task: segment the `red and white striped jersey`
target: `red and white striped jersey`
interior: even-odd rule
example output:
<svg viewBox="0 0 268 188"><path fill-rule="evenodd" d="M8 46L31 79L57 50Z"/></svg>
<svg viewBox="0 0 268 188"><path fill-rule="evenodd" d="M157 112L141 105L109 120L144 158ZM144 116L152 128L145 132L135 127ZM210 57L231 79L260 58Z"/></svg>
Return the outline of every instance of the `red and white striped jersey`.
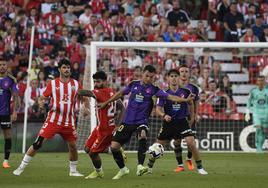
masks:
<svg viewBox="0 0 268 188"><path fill-rule="evenodd" d="M63 81L62 83L58 77L57 79L51 80L48 84L43 94L44 97L51 97L51 107L48 114L46 121L46 122L61 126L75 126L76 119L75 110L75 106L77 98L77 94L78 90L82 88L78 81L74 80L75 79L70 79L69 82L64 83Z"/></svg>

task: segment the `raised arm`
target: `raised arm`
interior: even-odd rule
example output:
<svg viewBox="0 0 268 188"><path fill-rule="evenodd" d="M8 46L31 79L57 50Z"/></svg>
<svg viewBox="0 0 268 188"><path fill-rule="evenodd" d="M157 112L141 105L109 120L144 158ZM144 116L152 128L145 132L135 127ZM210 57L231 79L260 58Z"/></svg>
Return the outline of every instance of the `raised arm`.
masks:
<svg viewBox="0 0 268 188"><path fill-rule="evenodd" d="M190 94L187 98L184 98L173 95L168 95L167 99L172 101L175 102L181 103L184 102L189 102L193 100L195 96L194 94Z"/></svg>
<svg viewBox="0 0 268 188"><path fill-rule="evenodd" d="M88 90L82 89L78 91L78 95L80 96L84 96L91 97L96 99L96 97L92 91L90 90Z"/></svg>
<svg viewBox="0 0 268 188"><path fill-rule="evenodd" d="M113 95L110 99L102 103L99 103L97 106L100 108L104 108L110 103L115 101L119 99L124 95L123 92L124 91L118 91L117 93Z"/></svg>

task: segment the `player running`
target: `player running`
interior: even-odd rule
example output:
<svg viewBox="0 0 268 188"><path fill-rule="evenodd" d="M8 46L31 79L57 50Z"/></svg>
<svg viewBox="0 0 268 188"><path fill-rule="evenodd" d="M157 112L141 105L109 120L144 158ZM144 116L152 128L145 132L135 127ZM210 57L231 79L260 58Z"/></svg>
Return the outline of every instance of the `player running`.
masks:
<svg viewBox="0 0 268 188"><path fill-rule="evenodd" d="M69 165L70 169L69 176L84 176L77 171L78 157L77 149L76 144L77 134L75 124L76 120L75 111L75 105L77 98L77 93L81 86L76 80L70 78L71 72L71 68L69 60L64 59L59 62L58 67L60 77L49 82L43 94L39 99L39 104L42 109L44 107L45 99L51 97L51 107L48 113L48 115L40 131L36 140L28 150L25 155L20 165L17 169L13 171L13 174L19 176L23 172L25 168L41 147L44 141L51 138L56 134L60 134L65 141L67 142L69 150ZM89 110L85 108L84 112L89 112ZM89 104L84 103L88 107Z"/></svg>
<svg viewBox="0 0 268 188"><path fill-rule="evenodd" d="M256 134L255 138L256 152L258 153L262 153L263 151L262 147L264 143L265 139L265 132L267 135L268 129L268 90L265 86L265 77L263 76L258 76L257 81L257 87L251 90L249 96L249 98L247 104L247 111L245 115L245 121L249 122L250 118L250 110L253 114L253 123L256 128Z"/></svg>
<svg viewBox="0 0 268 188"><path fill-rule="evenodd" d="M113 136L111 146L112 153L115 161L120 169L118 173L112 179L119 179L123 176L129 174L129 169L125 166L123 158L120 149L126 142L128 142L134 132L137 132L138 144L138 163L136 175L140 176L148 171L148 168L143 166L147 149L148 122L153 106L153 102L152 97L154 96L167 99L178 102L182 102L191 101L193 97L191 94L187 99L176 96L171 95L165 92L152 84L155 79L156 69L151 65L146 65L143 70L142 79L137 81L133 81L126 87L122 90L118 92L111 98L107 101L98 105L100 108L104 108L110 103L122 97L122 96L130 94L128 103L123 119L122 123L117 130Z"/></svg>
<svg viewBox="0 0 268 188"><path fill-rule="evenodd" d="M192 131L187 120L189 114L188 103L193 112L194 105L193 107L193 101L180 103L174 102L168 99L160 98L157 102L156 113L163 118L163 123L158 135L156 142L162 145L166 144L166 143L172 139L174 139L175 153L177 154L176 150L181 147L181 138L184 138L187 144L188 148L190 148L193 154L193 156L196 162L198 173L204 175L209 174L202 168L202 163L194 138ZM179 87L179 74L177 70L173 69L168 72L169 88L167 91L170 95L174 95L186 98L191 95L191 91L185 88ZM152 173L152 169L156 159L152 157L149 160L148 165L149 169L149 173ZM190 118L194 118L192 113Z"/></svg>
<svg viewBox="0 0 268 188"><path fill-rule="evenodd" d="M11 126L11 121L16 121L17 117L17 112L16 112L19 108L19 102L18 91L17 87L16 80L12 75L8 74L7 69L8 71L7 63L6 61L0 60L0 124L2 131L3 129L4 141L4 160L2 164L3 168L10 168L9 162L8 162L10 155L12 143L12 138L11 140L12 135ZM13 98L14 105L12 113L10 108L11 102L11 98Z"/></svg>
<svg viewBox="0 0 268 188"><path fill-rule="evenodd" d="M193 101L193 112L191 112L193 118L190 118L189 125L192 130L193 135L196 139L196 126L198 106L199 102L198 103L199 97L199 91L198 87L194 85L189 82L190 76L190 72L189 68L185 65L183 65L178 68L179 73L180 83L181 87L184 87L190 90L190 92L194 94L195 96L194 100ZM184 171L184 167L182 157L182 148L180 143L180 147L178 147L174 150L177 162L178 162L178 165L176 169L175 168L175 172L179 172ZM188 148L187 157L186 163L189 170L194 170L194 166L192 162L192 152L190 148ZM181 140L178 140L178 142L181 142Z"/></svg>
<svg viewBox="0 0 268 188"><path fill-rule="evenodd" d="M86 140L85 149L92 161L95 170L86 177L86 179L100 178L104 177L104 172L103 172L101 159L98 153L103 153L108 152L108 149L111 144L112 139L112 135L115 129L118 122L116 121L121 119L123 112L124 107L121 100L117 100L116 102L111 103L102 109L98 109L97 115L98 121L98 126L94 128L87 141ZM104 102L111 98L115 93L113 89L107 87L107 77L106 73L102 71L98 71L93 75L94 85L95 89L93 91L87 90L81 90L77 93L80 95L87 96L95 98L98 103ZM124 158L126 156L123 154Z"/></svg>

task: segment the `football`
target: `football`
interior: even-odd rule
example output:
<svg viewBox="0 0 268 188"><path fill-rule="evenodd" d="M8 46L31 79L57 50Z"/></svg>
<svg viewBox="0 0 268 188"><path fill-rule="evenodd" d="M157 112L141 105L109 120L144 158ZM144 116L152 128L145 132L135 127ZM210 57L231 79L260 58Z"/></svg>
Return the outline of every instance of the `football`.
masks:
<svg viewBox="0 0 268 188"><path fill-rule="evenodd" d="M164 151L164 147L160 144L158 143L154 143L153 145L149 147L149 153L153 158L157 159L163 156Z"/></svg>

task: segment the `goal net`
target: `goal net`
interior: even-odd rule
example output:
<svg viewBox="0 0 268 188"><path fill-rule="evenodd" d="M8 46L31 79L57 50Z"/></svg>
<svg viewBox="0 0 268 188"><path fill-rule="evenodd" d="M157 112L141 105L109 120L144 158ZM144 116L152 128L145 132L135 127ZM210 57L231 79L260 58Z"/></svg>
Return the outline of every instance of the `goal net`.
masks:
<svg viewBox="0 0 268 188"><path fill-rule="evenodd" d="M92 42L91 46L86 46L87 50L87 59L84 77L84 88L93 89L93 84L92 75L98 70L102 70L106 72L108 76L109 87L111 87L118 91L123 88L132 80L140 79L143 67L148 64L155 65L157 72L155 84L163 89L167 88L167 71L173 68L177 68L181 65L186 65L190 68L191 74L190 82L198 86L200 91L197 130L197 139L198 147L203 151L222 151L227 152L238 151L255 152L255 129L252 125L252 122L246 123L244 120L244 115L249 92L255 85L256 81L256 76L261 73L267 76L268 70L268 60L267 56L268 48L268 43L161 43L146 43L126 42L122 43L114 42ZM90 117L85 118L80 115L78 123L78 147L82 151L85 142L91 131L96 125L95 106L95 101L91 98L91 113ZM150 120L150 125L148 145L151 145L155 140L162 121L153 110ZM137 150L137 141L134 134L129 143L125 145L125 150L132 151ZM268 150L268 142L267 139L263 146L264 149ZM172 142L166 146L167 151L172 149ZM124 104L127 105L128 101L128 96L124 96ZM186 148L185 142L182 147Z"/></svg>

